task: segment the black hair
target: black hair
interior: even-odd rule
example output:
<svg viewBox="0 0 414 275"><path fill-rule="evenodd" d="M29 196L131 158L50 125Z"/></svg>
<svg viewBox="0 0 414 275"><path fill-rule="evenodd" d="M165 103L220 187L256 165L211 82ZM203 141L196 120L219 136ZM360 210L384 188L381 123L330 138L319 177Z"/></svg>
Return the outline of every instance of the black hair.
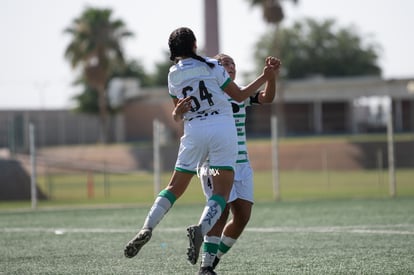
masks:
<svg viewBox="0 0 414 275"><path fill-rule="evenodd" d="M170 51L170 60L176 63L178 62L177 57L182 57L184 56L193 58L205 63L211 68L214 68L214 63L209 62L205 59L197 54L193 51L194 43L196 42L196 38L194 34L191 29L185 27L181 27L173 31L170 35L168 42L169 47Z"/></svg>

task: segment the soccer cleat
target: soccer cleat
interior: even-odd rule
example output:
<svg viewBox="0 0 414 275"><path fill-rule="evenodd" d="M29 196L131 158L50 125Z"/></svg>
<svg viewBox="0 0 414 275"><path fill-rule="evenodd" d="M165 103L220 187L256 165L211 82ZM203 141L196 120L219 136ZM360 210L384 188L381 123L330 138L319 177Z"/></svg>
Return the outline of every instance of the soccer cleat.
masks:
<svg viewBox="0 0 414 275"><path fill-rule="evenodd" d="M212 266L213 270L215 269L218 264L220 260L221 259L216 256L214 259Z"/></svg>
<svg viewBox="0 0 414 275"><path fill-rule="evenodd" d="M201 246L203 242L203 238L201 230L201 225L193 225L187 228L187 236L189 239L189 247L187 250L187 257L188 261L192 264L196 264L198 259Z"/></svg>
<svg viewBox="0 0 414 275"><path fill-rule="evenodd" d="M213 267L209 266L207 267L200 267L199 273L197 274L202 275L214 275L218 274L213 270Z"/></svg>
<svg viewBox="0 0 414 275"><path fill-rule="evenodd" d="M124 250L124 254L126 258L131 258L137 255L140 250L151 238L152 234L152 230L148 228L144 228L139 231L133 239L129 241Z"/></svg>

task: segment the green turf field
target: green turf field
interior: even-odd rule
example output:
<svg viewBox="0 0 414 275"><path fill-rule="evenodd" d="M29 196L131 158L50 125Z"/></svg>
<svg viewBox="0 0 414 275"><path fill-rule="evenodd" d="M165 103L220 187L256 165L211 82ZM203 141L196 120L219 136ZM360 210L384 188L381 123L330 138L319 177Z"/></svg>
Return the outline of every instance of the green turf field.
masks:
<svg viewBox="0 0 414 275"><path fill-rule="evenodd" d="M292 201L275 203L269 202L260 202L255 205L252 218L245 232L233 248L222 260L217 269L218 274L414 274L414 199L406 197L394 199L352 199ZM187 263L185 254L187 245L185 229L187 225L197 222L202 210L202 204L189 204L184 200L177 203L155 230L152 240L144 247L136 258L128 259L123 257L123 245L135 234L135 230L143 221L150 206L133 207L89 208L53 208L43 207L37 211L4 209L0 211L0 274L196 274L198 267Z"/></svg>

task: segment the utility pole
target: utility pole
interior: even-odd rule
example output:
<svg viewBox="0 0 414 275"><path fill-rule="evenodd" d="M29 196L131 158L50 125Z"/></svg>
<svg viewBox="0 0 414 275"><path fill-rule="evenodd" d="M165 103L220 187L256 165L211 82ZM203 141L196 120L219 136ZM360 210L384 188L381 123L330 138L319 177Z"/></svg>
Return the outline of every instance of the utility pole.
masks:
<svg viewBox="0 0 414 275"><path fill-rule="evenodd" d="M219 38L218 5L217 0L204 0L204 12L205 34L205 55L211 57L219 53Z"/></svg>

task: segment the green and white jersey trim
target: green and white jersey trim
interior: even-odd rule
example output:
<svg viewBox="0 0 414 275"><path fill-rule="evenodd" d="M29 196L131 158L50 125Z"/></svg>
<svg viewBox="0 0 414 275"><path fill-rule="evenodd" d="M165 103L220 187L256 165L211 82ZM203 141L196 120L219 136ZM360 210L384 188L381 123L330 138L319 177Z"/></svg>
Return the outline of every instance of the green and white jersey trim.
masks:
<svg viewBox="0 0 414 275"><path fill-rule="evenodd" d="M235 125L237 130L238 146L238 155L236 163L244 163L249 162L247 147L246 140L246 129L245 125L246 121L246 107L251 105L251 98L246 99L245 101L241 103L229 98L229 102L231 103L233 110L233 117L235 121Z"/></svg>

